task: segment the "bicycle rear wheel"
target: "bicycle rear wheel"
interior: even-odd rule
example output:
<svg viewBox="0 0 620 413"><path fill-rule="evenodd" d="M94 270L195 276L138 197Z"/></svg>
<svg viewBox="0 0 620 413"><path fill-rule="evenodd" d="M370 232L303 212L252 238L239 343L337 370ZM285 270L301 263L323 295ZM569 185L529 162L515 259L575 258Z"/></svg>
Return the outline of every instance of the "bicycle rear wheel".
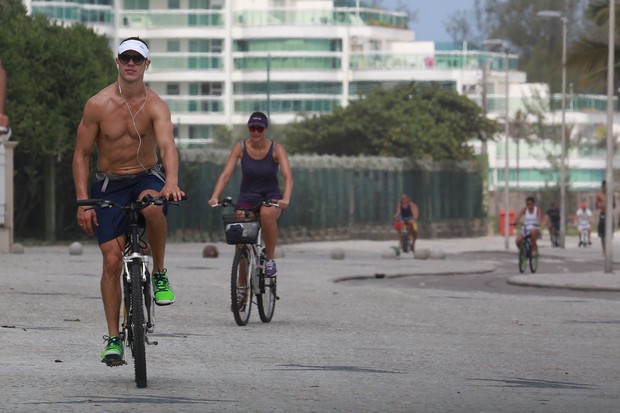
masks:
<svg viewBox="0 0 620 413"><path fill-rule="evenodd" d="M277 299L276 290L276 278L270 278L260 277L263 279L259 282L264 283L264 290L262 287L256 296L259 315L262 322L266 323L270 322L273 316ZM260 291L264 291L261 294Z"/></svg>
<svg viewBox="0 0 620 413"><path fill-rule="evenodd" d="M132 356L134 360L135 380L138 388L143 388L147 386L146 360L145 347L145 339L144 302L142 286L142 270L143 266L141 261L136 260L128 264L131 281L130 289L131 293L131 304L130 311L131 346Z"/></svg>
<svg viewBox="0 0 620 413"><path fill-rule="evenodd" d="M244 246L236 251L233 261L231 273L231 309L236 323L240 326L245 326L248 322L251 313L252 297L252 292L251 275L254 270L249 255L248 248Z"/></svg>

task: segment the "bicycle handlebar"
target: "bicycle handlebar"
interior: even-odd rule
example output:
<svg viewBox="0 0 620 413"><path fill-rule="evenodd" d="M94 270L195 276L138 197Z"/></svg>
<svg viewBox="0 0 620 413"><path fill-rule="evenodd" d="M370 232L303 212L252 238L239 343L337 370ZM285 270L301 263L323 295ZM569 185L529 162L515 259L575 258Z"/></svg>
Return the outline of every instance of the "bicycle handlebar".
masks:
<svg viewBox="0 0 620 413"><path fill-rule="evenodd" d="M220 207L233 207L239 210L252 211L256 209L261 206L275 207L279 208L279 204L270 200L264 200L251 207L247 208L237 208L234 203L231 197L227 197L222 200L216 204L212 205L213 208Z"/></svg>
<svg viewBox="0 0 620 413"><path fill-rule="evenodd" d="M140 200L135 201L128 205L123 206L110 200L100 199L91 199L77 200L76 202L77 206L87 206L103 208L108 208L112 207L121 210L125 210L133 208L143 209L151 205L162 205L166 202L173 205L177 205L180 204L176 201L167 200L165 196L158 196L154 197L151 195L147 194ZM180 200L187 200L187 196L185 194Z"/></svg>

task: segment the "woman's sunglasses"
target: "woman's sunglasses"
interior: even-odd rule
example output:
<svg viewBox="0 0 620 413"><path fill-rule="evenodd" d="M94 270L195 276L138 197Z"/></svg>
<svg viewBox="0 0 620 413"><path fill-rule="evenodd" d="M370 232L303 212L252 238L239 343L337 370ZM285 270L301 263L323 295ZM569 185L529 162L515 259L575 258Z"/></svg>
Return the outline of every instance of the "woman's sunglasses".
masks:
<svg viewBox="0 0 620 413"><path fill-rule="evenodd" d="M263 132L265 128L256 126L252 126L248 129L252 132Z"/></svg>
<svg viewBox="0 0 620 413"><path fill-rule="evenodd" d="M121 64L125 65L129 63L130 60L132 60L134 64L139 66L140 65L144 63L146 59L142 55L120 54L118 58Z"/></svg>

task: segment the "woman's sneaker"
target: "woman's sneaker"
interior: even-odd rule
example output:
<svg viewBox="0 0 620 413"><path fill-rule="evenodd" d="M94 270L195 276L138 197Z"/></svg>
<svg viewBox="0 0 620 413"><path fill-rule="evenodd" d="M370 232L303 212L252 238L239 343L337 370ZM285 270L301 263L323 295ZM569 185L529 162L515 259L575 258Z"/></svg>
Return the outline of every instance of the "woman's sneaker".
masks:
<svg viewBox="0 0 620 413"><path fill-rule="evenodd" d="M277 274L277 268L276 263L274 259L271 259L265 262L265 276L268 278L272 278L276 276Z"/></svg>
<svg viewBox="0 0 620 413"><path fill-rule="evenodd" d="M124 364L123 355L123 345L120 337L116 336L111 337L104 336L104 340L106 340L107 344L101 354L101 362L105 363L109 366L118 366Z"/></svg>

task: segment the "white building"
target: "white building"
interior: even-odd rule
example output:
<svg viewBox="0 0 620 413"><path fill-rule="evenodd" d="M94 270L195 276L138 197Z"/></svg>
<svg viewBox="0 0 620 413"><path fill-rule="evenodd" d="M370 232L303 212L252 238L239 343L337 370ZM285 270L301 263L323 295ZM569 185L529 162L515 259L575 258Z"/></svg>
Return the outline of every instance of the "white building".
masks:
<svg viewBox="0 0 620 413"><path fill-rule="evenodd" d="M415 33L407 27L407 16L403 13L359 7L359 0L85 0L64 1L24 0L30 12L44 14L67 23L83 22L109 38L112 51L124 37L139 36L150 44L152 64L146 76L148 84L167 101L171 109L176 135L180 143L204 143L209 141L218 126L243 125L252 111L259 110L268 113L274 124L285 124L297 118L300 114L327 113L379 85L392 85L411 81L438 82L481 103L485 83L489 116L501 118L506 104L505 81L507 71L510 88L509 110L512 115L523 106L523 98L534 94L549 101L545 85L527 85L525 73L516 70L519 56L510 55L506 72L504 54L471 49L467 44L450 45L415 41ZM515 142L510 150L511 186L532 190L557 181L554 167L540 156L540 149L521 142L518 159ZM575 124L575 135L591 134L581 140L592 146L597 125L604 121L605 99L571 96L567 121ZM604 173L604 156L597 150L577 149L570 152L571 177L579 188L597 188ZM490 190L503 186L504 148L500 140L489 145ZM550 111L546 122L559 124L559 111Z"/></svg>

